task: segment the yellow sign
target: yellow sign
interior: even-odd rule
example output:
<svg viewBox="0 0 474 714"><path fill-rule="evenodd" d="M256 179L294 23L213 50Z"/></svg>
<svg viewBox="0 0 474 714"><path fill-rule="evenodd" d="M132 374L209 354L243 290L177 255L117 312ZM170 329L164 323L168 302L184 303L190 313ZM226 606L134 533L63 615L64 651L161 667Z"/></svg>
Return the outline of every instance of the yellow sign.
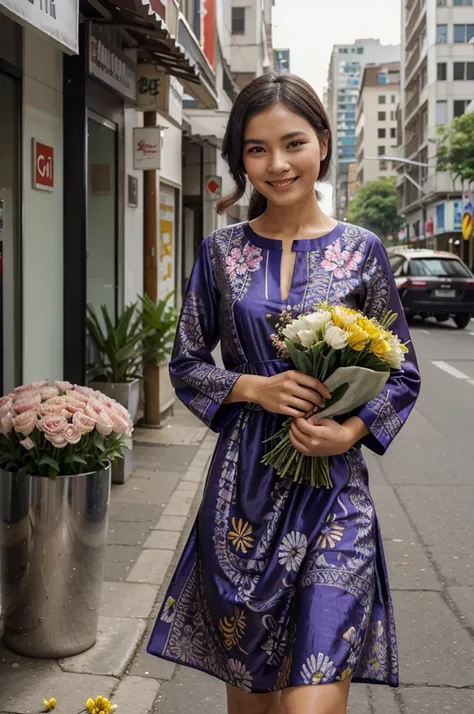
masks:
<svg viewBox="0 0 474 714"><path fill-rule="evenodd" d="M473 222L473 216L469 213L465 213L463 217L462 224L462 233L464 240L469 240L472 234Z"/></svg>

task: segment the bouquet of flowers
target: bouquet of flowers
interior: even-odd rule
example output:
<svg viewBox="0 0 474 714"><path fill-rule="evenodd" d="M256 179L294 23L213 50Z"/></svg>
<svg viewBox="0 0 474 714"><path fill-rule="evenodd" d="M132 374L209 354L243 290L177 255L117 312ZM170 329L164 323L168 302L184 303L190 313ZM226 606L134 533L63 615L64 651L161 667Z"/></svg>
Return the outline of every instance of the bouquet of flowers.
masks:
<svg viewBox="0 0 474 714"><path fill-rule="evenodd" d="M54 477L103 470L109 462L122 457L126 445L124 438L132 433L133 423L127 410L116 401L91 388L58 381L52 386L46 380L18 387L0 399L0 467L7 471L25 474Z"/></svg>
<svg viewBox="0 0 474 714"><path fill-rule="evenodd" d="M388 379L391 369L400 369L408 349L389 328L398 317L395 313L387 313L381 322L366 317L363 313L340 305L334 307L323 302L313 313L301 315L295 320L285 311L277 324L272 340L280 356L291 359L297 370L317 379L325 384L332 396L323 409L317 409L306 415L306 419L317 413L318 417L325 418L345 414L365 404L379 394ZM328 457L307 457L294 448L288 435L293 419L288 419L281 430L266 441L277 442L275 447L264 456L262 463L272 465L280 477L319 487L332 488Z"/></svg>

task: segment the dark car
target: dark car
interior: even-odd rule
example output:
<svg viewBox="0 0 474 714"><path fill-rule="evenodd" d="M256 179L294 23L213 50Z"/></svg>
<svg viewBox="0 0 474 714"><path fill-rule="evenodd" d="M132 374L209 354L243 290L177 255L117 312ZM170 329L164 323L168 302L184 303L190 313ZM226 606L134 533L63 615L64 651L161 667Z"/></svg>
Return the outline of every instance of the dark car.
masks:
<svg viewBox="0 0 474 714"><path fill-rule="evenodd" d="M422 318L435 317L440 323L452 318L459 329L467 327L474 312L474 276L460 258L450 253L423 249L392 248L389 252L390 262L404 311L408 319L418 315Z"/></svg>

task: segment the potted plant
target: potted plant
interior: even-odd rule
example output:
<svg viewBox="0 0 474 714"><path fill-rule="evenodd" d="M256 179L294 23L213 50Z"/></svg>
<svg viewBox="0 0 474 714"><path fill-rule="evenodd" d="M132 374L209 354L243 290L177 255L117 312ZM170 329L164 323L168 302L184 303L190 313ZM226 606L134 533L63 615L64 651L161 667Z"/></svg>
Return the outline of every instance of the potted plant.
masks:
<svg viewBox="0 0 474 714"><path fill-rule="evenodd" d="M131 303L113 325L106 306L101 305L103 327L92 305L87 305L87 328L96 351L96 360L88 366L88 374L90 386L117 400L131 415L134 422L137 416L140 394L140 383L143 354L143 331L141 315L137 309L137 303Z"/></svg>
<svg viewBox="0 0 474 714"><path fill-rule="evenodd" d="M0 527L1 597L5 644L17 653L30 657L55 658L70 656L86 650L96 643L98 618L107 534L111 463L123 456L126 437L131 435L133 426L130 416L124 407L97 391L65 382L49 383L45 381L22 386L0 399Z"/></svg>
<svg viewBox="0 0 474 714"><path fill-rule="evenodd" d="M174 402L174 392L171 385L168 373L168 359L172 349L177 324L178 312L169 302L175 293L171 292L156 303L147 295L139 296L142 306L142 321L144 332L143 342L144 350L143 360L144 364L145 390L145 423L150 426L159 426L165 414L169 412Z"/></svg>

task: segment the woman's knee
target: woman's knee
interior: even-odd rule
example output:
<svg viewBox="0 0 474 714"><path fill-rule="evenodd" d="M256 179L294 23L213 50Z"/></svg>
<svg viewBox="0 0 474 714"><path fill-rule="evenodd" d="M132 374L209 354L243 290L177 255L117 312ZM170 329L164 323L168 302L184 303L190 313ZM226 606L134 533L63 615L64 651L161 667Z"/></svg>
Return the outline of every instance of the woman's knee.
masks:
<svg viewBox="0 0 474 714"><path fill-rule="evenodd" d="M232 686L227 686L228 714L279 714L280 697L280 693L262 694L250 694Z"/></svg>

